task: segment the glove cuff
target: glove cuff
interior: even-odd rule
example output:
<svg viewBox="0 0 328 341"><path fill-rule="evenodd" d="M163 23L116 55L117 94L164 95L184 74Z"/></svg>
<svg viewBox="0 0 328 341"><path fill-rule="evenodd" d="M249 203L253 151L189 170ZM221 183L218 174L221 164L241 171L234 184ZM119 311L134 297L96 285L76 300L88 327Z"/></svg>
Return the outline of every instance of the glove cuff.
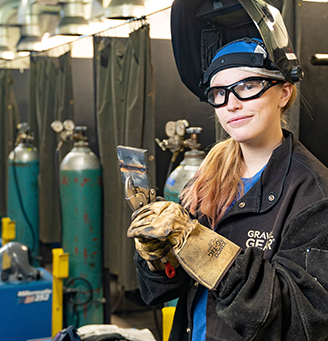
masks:
<svg viewBox="0 0 328 341"><path fill-rule="evenodd" d="M242 249L240 247L224 237L198 223L195 226L186 238L182 246L174 247L173 251L181 265L192 278L210 290L216 289L218 285L235 260Z"/></svg>

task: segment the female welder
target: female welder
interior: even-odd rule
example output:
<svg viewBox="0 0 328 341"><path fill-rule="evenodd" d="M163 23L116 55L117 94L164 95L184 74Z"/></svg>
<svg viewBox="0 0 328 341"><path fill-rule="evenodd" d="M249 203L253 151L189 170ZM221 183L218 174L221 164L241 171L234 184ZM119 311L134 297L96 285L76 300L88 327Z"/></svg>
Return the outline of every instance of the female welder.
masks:
<svg viewBox="0 0 328 341"><path fill-rule="evenodd" d="M145 206L134 213L128 236L135 238L137 251L136 262L142 297L149 304L156 304L179 298L171 334L170 341L255 340L311 340L316 341L328 339L328 273L325 268L328 261L328 170L289 132L282 128L284 114L296 97L295 83L302 78L298 62L288 63L293 57L284 52L276 59L277 46L270 47L267 30L265 35L233 39L219 47L203 75L203 82L207 87L203 97L214 107L220 124L230 137L214 146L193 178L182 192L180 204L161 201ZM247 0L254 5L262 5L276 15L272 7L264 5L262 0ZM170 263L176 267L174 276L164 273ZM265 11L260 11L263 21L267 19ZM246 8L249 16L255 21L252 11ZM247 2L239 1L245 7Z"/></svg>

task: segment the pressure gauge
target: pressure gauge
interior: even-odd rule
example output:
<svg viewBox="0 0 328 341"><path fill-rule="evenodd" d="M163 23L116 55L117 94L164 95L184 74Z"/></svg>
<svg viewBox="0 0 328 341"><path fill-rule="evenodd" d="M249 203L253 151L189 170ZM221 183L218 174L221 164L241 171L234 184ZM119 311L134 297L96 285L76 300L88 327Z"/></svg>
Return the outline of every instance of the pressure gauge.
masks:
<svg viewBox="0 0 328 341"><path fill-rule="evenodd" d="M67 121L66 119L63 123L64 129L69 131L73 131L75 127L75 125L73 121L69 119Z"/></svg>
<svg viewBox="0 0 328 341"><path fill-rule="evenodd" d="M51 124L51 128L57 133L60 133L63 129L63 123L61 121L57 120L55 122L54 120Z"/></svg>
<svg viewBox="0 0 328 341"><path fill-rule="evenodd" d="M167 136L172 137L176 134L176 122L172 121L168 121L165 126L165 131L167 135Z"/></svg>
<svg viewBox="0 0 328 341"><path fill-rule="evenodd" d="M185 135L186 129L189 125L188 121L184 120L178 120L176 124L176 131L179 136L183 137Z"/></svg>

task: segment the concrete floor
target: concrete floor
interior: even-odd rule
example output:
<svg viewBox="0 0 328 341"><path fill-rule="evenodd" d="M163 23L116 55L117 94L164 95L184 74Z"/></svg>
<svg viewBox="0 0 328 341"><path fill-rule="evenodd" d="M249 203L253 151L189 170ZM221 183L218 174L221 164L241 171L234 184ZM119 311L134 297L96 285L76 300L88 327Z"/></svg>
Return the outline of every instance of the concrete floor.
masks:
<svg viewBox="0 0 328 341"><path fill-rule="evenodd" d="M152 333L157 341L162 341L162 310L161 312L162 305L151 307L147 306L142 299L139 290L124 292L122 292L117 284L115 278L111 278L110 283L110 300L109 304L111 312L110 315L110 323L124 328L149 329Z"/></svg>
<svg viewBox="0 0 328 341"><path fill-rule="evenodd" d="M162 341L162 326L161 309L150 309L152 310L147 309L147 310L134 311L130 311L113 314L111 316L111 324L117 325L119 327L124 328L149 329L152 333L157 341Z"/></svg>

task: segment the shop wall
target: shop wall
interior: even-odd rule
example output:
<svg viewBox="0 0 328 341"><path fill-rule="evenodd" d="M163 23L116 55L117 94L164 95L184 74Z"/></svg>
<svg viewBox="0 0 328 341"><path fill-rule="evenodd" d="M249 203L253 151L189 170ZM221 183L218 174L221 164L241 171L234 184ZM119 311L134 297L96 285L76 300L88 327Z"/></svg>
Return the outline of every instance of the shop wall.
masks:
<svg viewBox="0 0 328 341"><path fill-rule="evenodd" d="M300 113L300 140L309 150L328 167L328 155L327 151L328 143L328 92L327 88L328 72L328 66L315 66L311 64L310 59L314 54L319 53L328 54L328 41L327 37L328 29L328 3L302 1L302 18L301 16L302 30L301 53L300 59L305 72L305 76L300 85L301 108Z"/></svg>

